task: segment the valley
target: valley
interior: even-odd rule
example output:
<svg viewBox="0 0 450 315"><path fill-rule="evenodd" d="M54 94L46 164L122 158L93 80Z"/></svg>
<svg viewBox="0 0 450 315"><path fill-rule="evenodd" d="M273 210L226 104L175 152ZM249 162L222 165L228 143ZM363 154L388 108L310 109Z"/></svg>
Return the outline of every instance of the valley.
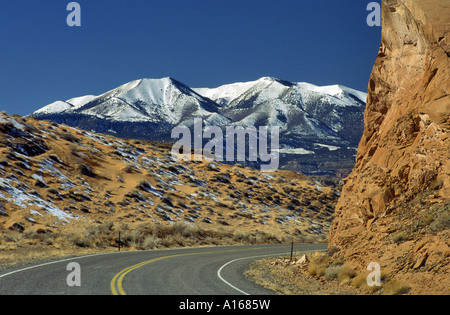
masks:
<svg viewBox="0 0 450 315"><path fill-rule="evenodd" d="M122 249L149 249L207 245L306 242L326 242L333 215L335 205L340 194L338 187L294 172L281 170L265 173L238 164L230 165L206 161L175 161L171 155L171 144L141 140L128 140L91 132L51 122L16 116L10 116L3 112L0 116L1 147L0 152L0 260L3 266L17 261L42 258L46 255L60 255L98 251L118 251L120 231Z"/></svg>

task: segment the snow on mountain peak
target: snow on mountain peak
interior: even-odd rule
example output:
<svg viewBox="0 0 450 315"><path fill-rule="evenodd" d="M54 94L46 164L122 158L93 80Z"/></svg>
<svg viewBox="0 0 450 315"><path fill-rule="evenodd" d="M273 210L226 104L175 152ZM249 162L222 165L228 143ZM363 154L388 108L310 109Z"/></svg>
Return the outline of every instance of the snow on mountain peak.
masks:
<svg viewBox="0 0 450 315"><path fill-rule="evenodd" d="M46 106L41 108L33 113L34 114L41 115L57 113L63 112L72 108L74 106L66 102L60 101L56 101Z"/></svg>
<svg viewBox="0 0 450 315"><path fill-rule="evenodd" d="M356 106L361 105L361 103L365 104L367 96L367 93L362 92L357 90L340 85L319 86L309 83L303 82L295 84L299 87L305 90L311 91L328 95L340 99L344 101L344 105L349 105ZM355 103L358 102L359 104Z"/></svg>
<svg viewBox="0 0 450 315"><path fill-rule="evenodd" d="M271 82L279 80L273 77L265 76L266 77L262 77L256 81L267 81Z"/></svg>

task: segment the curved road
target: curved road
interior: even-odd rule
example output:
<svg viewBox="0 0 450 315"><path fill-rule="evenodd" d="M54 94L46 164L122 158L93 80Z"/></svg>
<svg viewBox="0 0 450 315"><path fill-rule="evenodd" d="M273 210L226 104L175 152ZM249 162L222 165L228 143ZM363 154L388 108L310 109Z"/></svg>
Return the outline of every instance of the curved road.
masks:
<svg viewBox="0 0 450 315"><path fill-rule="evenodd" d="M253 246L228 246L206 247L112 253L75 257L17 269L0 271L0 295L14 295L18 294L37 295L43 294L50 295L106 295L113 294L122 295L126 294L133 295L242 295L246 294L267 295L273 292L255 284L242 275L252 261L265 257L286 255L290 254L290 245L255 245ZM306 244L294 246L294 251L313 251L326 249L326 244L313 245ZM72 263L77 263L80 269L74 268ZM75 282L74 286L68 285L68 281Z"/></svg>

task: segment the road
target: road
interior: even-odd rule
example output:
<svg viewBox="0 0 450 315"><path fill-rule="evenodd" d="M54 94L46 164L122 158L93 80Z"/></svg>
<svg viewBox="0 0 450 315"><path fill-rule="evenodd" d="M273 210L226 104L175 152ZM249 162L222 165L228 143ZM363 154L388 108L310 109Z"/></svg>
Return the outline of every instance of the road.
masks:
<svg viewBox="0 0 450 315"><path fill-rule="evenodd" d="M274 293L252 282L242 275L252 261L266 257L288 255L290 251L290 245L255 245L253 246L219 246L146 251L122 252L92 255L76 257L34 265L19 269L3 270L0 274L0 295L123 295L268 295ZM313 245L295 245L294 251L312 251L327 249L325 244ZM77 263L74 268L71 263Z"/></svg>

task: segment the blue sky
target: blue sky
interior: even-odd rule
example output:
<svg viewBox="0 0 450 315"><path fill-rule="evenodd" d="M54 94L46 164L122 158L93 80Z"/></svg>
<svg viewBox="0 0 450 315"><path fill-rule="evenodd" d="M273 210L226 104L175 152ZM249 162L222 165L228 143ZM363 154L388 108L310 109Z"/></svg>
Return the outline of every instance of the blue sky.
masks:
<svg viewBox="0 0 450 315"><path fill-rule="evenodd" d="M370 27L366 24L368 0L127 0L80 0L81 12L81 27L70 27L66 24L68 0L0 0L0 109L12 114L26 115L52 102L88 94L100 94L134 79L173 77L192 87L213 87L234 82L255 80L263 76L271 76L295 82L307 82L319 85L340 84L365 91L380 43L381 27Z"/></svg>

